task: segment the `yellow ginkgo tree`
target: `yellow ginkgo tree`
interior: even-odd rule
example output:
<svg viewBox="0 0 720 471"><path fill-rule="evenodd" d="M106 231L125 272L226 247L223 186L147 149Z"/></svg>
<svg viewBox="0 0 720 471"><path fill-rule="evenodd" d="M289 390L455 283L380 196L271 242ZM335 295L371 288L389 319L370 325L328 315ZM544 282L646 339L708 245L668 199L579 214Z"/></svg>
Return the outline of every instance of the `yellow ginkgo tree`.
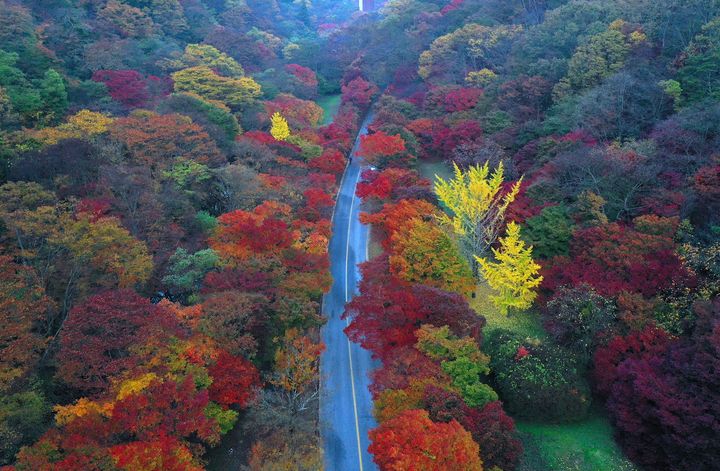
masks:
<svg viewBox="0 0 720 471"><path fill-rule="evenodd" d="M465 171L454 165L454 178L447 180L436 176L435 192L439 200L444 206L446 211L440 216L441 223L450 228L458 236L463 253L471 263L474 275L478 275L478 266L474 256L485 256L504 227L507 208L515 199L520 189L522 178L507 191L503 190L504 168L501 162L492 172L487 161L484 165L471 166Z"/></svg>
<svg viewBox="0 0 720 471"><path fill-rule="evenodd" d="M529 308L537 295L536 290L543 278L539 274L540 266L534 262L532 255L532 246L526 246L520 237L520 226L511 221L507 226L506 235L499 240L500 247L492 250L495 261L491 261L480 257L474 257L480 266L482 275L496 294L490 296L491 301L503 314L507 314L510 307L521 310Z"/></svg>
<svg viewBox="0 0 720 471"><path fill-rule="evenodd" d="M289 138L291 134L289 126L287 121L279 112L275 112L271 117L271 129L270 133L276 140L280 141L284 141Z"/></svg>

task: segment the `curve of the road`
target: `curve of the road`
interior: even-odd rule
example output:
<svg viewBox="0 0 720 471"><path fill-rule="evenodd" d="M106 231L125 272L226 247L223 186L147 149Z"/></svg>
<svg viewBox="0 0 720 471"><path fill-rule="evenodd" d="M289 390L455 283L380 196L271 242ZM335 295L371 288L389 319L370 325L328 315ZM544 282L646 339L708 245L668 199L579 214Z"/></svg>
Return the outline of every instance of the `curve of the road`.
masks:
<svg viewBox="0 0 720 471"><path fill-rule="evenodd" d="M349 340L344 332L347 322L341 319L345 304L356 294L360 275L358 264L367 260L368 238L368 228L359 222L360 202L355 195L356 186L363 168L360 158L356 156L361 135L365 135L373 116L368 116L363 123L351 153L352 159L346 170L338 195L333 218L333 233L329 246L329 252L333 284L329 293L324 296L323 311L328 323L323 327L322 336L326 349L321 356L320 369L321 379L320 420L326 471L374 471L378 469L367 450L369 444L368 431L376 426L372 411L373 404L369 389L370 381L369 374L377 365L367 350Z"/></svg>

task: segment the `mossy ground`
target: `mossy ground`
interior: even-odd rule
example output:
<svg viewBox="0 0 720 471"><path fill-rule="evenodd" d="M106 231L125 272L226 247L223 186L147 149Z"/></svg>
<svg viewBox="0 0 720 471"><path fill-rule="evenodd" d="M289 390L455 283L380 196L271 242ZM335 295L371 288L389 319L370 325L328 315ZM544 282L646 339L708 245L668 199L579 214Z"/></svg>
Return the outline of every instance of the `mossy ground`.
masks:
<svg viewBox="0 0 720 471"><path fill-rule="evenodd" d="M324 95L315 100L318 105L323 109L324 113L320 125L326 125L331 123L336 115L341 103L341 95Z"/></svg>

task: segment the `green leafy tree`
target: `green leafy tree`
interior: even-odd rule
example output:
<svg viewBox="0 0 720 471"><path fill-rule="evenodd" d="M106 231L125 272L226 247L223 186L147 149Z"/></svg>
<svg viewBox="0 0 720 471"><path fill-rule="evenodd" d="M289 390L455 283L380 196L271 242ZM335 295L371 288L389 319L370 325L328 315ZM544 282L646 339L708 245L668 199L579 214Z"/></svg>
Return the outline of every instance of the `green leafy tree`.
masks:
<svg viewBox="0 0 720 471"><path fill-rule="evenodd" d="M567 76L557 84L554 90L554 99L559 100L572 93L590 88L598 84L604 79L620 70L625 64L627 58L631 51L633 46L646 40L645 35L637 29L631 32L626 32L628 24L621 20L617 20L611 24L607 30L593 36L584 44L578 46L568 64Z"/></svg>
<svg viewBox="0 0 720 471"><path fill-rule="evenodd" d="M684 95L689 103L709 98L720 99L720 17L703 26L701 33L697 36L686 50L684 62L678 73L678 78Z"/></svg>
<svg viewBox="0 0 720 471"><path fill-rule="evenodd" d="M416 348L436 360L440 360L442 369L451 377L453 387L459 391L468 406L481 409L485 404L497 400L498 396L492 388L479 380L490 372L488 365L490 360L488 356L482 353L474 339L469 337L459 338L452 334L448 326L436 327L429 325L424 325L415 332L418 339Z"/></svg>
<svg viewBox="0 0 720 471"><path fill-rule="evenodd" d="M0 466L11 464L21 446L29 445L39 438L46 429L51 416L51 407L43 395L35 391L26 391L18 393L5 395L0 397Z"/></svg>
<svg viewBox="0 0 720 471"><path fill-rule="evenodd" d="M575 226L565 207L561 205L547 207L543 209L540 214L526 220L523 231L522 238L526 243L533 246L533 254L540 258L548 259L558 255L568 255L569 243Z"/></svg>
<svg viewBox="0 0 720 471"><path fill-rule="evenodd" d="M219 258L213 249L208 249L202 250L192 253L183 248L177 248L174 254L170 258L167 273L162 282L169 286L171 290L180 294L188 294L197 293L206 274L216 268L219 263Z"/></svg>
<svg viewBox="0 0 720 471"><path fill-rule="evenodd" d="M46 72L44 77L40 84L40 97L42 101L45 115L43 121L46 123L55 123L61 120L68 108L68 94L62 76L56 71L51 69Z"/></svg>

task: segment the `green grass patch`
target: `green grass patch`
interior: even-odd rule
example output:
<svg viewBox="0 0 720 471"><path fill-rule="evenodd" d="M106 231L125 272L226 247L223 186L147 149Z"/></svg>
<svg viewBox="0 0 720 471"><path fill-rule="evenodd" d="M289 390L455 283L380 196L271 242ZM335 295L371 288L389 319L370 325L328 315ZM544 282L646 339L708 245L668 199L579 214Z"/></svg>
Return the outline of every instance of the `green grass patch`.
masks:
<svg viewBox="0 0 720 471"><path fill-rule="evenodd" d="M436 179L436 175L447 180L448 179L453 177L453 168L444 161L417 161L416 168L419 174L434 183Z"/></svg>
<svg viewBox="0 0 720 471"><path fill-rule="evenodd" d="M501 313L492 303L489 297L493 291L485 284L480 284L476 290L476 297L469 300L470 306L487 320L485 330L506 329L517 333L525 337L533 337L545 339L547 335L541 323L539 314L533 311L515 312L511 312L506 315Z"/></svg>
<svg viewBox="0 0 720 471"><path fill-rule="evenodd" d="M517 471L536 471L540 469L554 471L636 471L637 469L624 455L612 437L612 428L603 411L598 408L593 408L587 418L580 422L568 424L551 424L517 421L516 425L520 433L525 446L525 454Z"/></svg>
<svg viewBox="0 0 720 471"><path fill-rule="evenodd" d="M316 102L323 110L323 117L319 125L327 125L331 123L334 119L339 109L341 102L341 94L335 95L325 95L318 98Z"/></svg>

